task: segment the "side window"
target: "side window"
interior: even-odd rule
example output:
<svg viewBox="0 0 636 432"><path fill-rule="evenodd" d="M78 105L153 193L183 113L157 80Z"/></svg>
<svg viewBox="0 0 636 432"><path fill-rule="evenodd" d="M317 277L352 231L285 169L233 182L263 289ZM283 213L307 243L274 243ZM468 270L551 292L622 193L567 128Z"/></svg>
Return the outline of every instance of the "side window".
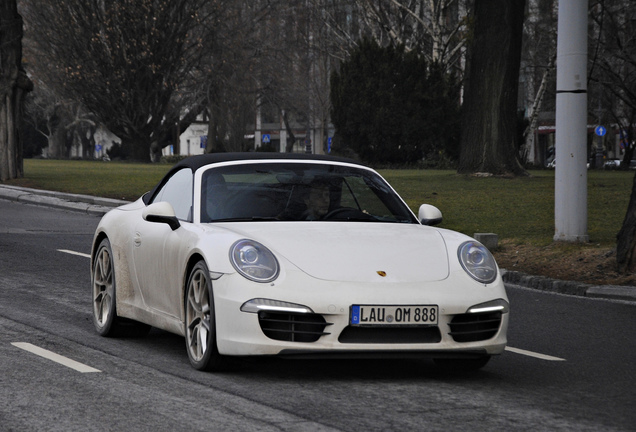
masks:
<svg viewBox="0 0 636 432"><path fill-rule="evenodd" d="M185 168L172 175L170 179L167 181L154 198L152 202L167 202L171 204L174 209L177 218L186 221L191 221L192 213L193 189L193 173L189 168Z"/></svg>

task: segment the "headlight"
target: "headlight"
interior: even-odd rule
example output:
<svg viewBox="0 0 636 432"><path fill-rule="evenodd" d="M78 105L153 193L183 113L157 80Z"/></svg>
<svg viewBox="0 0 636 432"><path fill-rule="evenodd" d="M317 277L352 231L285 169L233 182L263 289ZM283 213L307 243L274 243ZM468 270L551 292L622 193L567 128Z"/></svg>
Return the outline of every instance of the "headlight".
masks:
<svg viewBox="0 0 636 432"><path fill-rule="evenodd" d="M473 278L479 282L486 284L493 282L497 276L497 268L496 263L493 257L486 247L475 241L469 241L462 244L458 250L458 256L461 264L465 271Z"/></svg>
<svg viewBox="0 0 636 432"><path fill-rule="evenodd" d="M260 243L250 240L243 239L236 242L230 249L230 259L232 264L237 271L246 278L256 282L266 283L274 280L278 276L279 270L278 262L272 252Z"/></svg>

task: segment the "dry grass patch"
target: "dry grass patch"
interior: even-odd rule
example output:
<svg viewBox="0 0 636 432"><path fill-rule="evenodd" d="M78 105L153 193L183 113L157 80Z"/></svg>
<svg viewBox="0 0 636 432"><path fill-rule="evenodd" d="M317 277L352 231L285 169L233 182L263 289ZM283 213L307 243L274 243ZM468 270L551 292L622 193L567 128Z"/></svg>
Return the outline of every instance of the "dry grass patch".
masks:
<svg viewBox="0 0 636 432"><path fill-rule="evenodd" d="M538 246L525 243L519 243L507 238L500 242L500 246L494 253L496 259L500 268L513 271L517 271L531 275L542 276L563 280L568 280L597 285L623 285L636 286L636 274L621 275L616 270L616 249L595 244L578 245L555 243L544 246Z"/></svg>

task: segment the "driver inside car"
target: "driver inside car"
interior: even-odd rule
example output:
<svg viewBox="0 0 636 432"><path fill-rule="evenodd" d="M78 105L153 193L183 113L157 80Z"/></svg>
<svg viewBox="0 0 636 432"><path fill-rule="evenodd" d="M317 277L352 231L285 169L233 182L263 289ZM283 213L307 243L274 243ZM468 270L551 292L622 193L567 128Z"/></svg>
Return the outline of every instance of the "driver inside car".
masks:
<svg viewBox="0 0 636 432"><path fill-rule="evenodd" d="M300 184L295 186L292 192L292 196L289 201L286 210L278 217L283 220L291 220L310 221L321 220L329 211L331 202L330 191L330 184L326 181L315 180L308 184Z"/></svg>
<svg viewBox="0 0 636 432"><path fill-rule="evenodd" d="M328 213L330 204L330 194L329 185L325 183L315 183L308 187L309 191L304 195L303 199L307 209L302 213L301 220L320 220L324 215Z"/></svg>

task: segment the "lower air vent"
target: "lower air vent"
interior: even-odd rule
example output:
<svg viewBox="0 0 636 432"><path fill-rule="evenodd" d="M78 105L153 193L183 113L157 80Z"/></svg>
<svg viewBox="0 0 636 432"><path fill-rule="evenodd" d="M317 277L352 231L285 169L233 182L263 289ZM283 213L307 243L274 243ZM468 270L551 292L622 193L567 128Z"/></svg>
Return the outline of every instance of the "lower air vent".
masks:
<svg viewBox="0 0 636 432"><path fill-rule="evenodd" d="M349 326L344 329L339 338L339 343L374 343L391 344L414 343L437 343L441 341L441 335L438 326L416 327L369 327Z"/></svg>
<svg viewBox="0 0 636 432"><path fill-rule="evenodd" d="M494 337L497 333L500 327L502 316L501 312L492 312L490 313L478 313L457 315L451 320L450 324L451 332L449 333L456 342L470 342L487 340Z"/></svg>
<svg viewBox="0 0 636 432"><path fill-rule="evenodd" d="M326 322L322 315L312 314L278 313L261 311L258 315L261 328L264 334L268 337L275 340L295 342L315 342L322 336L328 334L324 332L325 327L332 324Z"/></svg>

